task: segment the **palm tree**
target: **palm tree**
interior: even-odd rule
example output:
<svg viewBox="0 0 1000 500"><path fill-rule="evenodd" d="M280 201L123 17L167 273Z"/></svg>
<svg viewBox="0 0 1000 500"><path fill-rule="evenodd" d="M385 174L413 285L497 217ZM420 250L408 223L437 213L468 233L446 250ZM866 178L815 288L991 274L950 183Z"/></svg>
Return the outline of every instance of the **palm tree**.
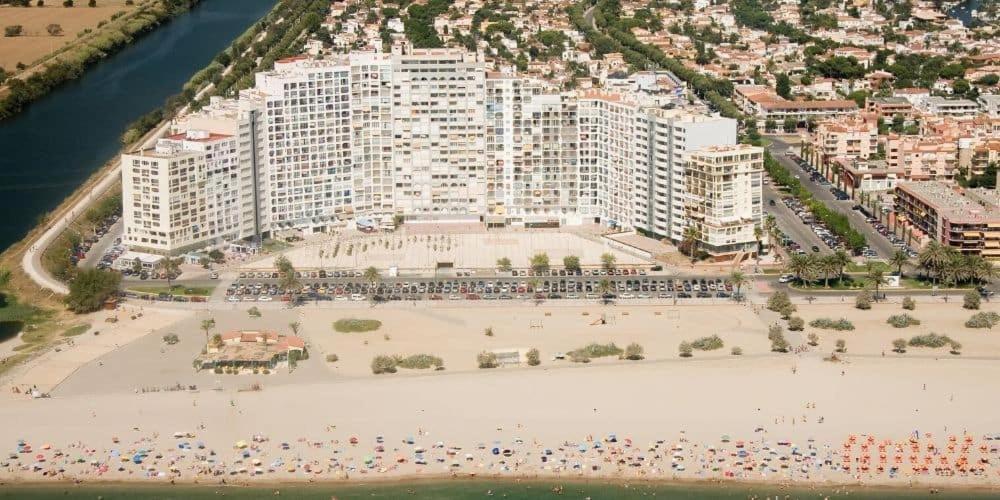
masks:
<svg viewBox="0 0 1000 500"><path fill-rule="evenodd" d="M172 281L174 276L180 272L180 259L173 259L169 257L165 257L157 263L156 268L166 274L166 277L168 288L172 288Z"/></svg>
<svg viewBox="0 0 1000 500"><path fill-rule="evenodd" d="M867 279L874 285L875 291L875 301L877 302L879 298L879 291L880 285L884 284L885 282L884 270L875 266L871 263L868 264Z"/></svg>
<svg viewBox="0 0 1000 500"><path fill-rule="evenodd" d="M990 262L981 256L973 256L971 264L971 268L969 274L972 279L974 279L981 284L987 284L992 280L1000 276L1000 271ZM0 287L2 287L2 272L0 272Z"/></svg>
<svg viewBox="0 0 1000 500"><path fill-rule="evenodd" d="M948 259L947 247L943 246L937 240L932 240L920 251L917 258L920 267L926 270L928 276L933 278L937 282L939 271Z"/></svg>
<svg viewBox="0 0 1000 500"><path fill-rule="evenodd" d="M840 269L839 263L835 255L836 254L829 254L818 259L816 263L817 271L823 274L824 280L824 287L829 287L829 279L831 274L838 273Z"/></svg>
<svg viewBox="0 0 1000 500"><path fill-rule="evenodd" d="M689 254L693 263L696 259L697 251L697 244L701 236L700 232L696 226L690 225L684 229L683 235L682 244Z"/></svg>
<svg viewBox="0 0 1000 500"><path fill-rule="evenodd" d="M832 253L831 261L836 262L838 278L842 280L844 276L844 269L851 261L850 256L843 250L837 250L833 255Z"/></svg>
<svg viewBox="0 0 1000 500"><path fill-rule="evenodd" d="M378 269L373 266L369 266L371 267L366 268L363 274L364 279L368 281L370 285L371 292L370 296L374 301L376 287L381 278Z"/></svg>
<svg viewBox="0 0 1000 500"><path fill-rule="evenodd" d="M602 265L605 270L610 270L614 268L616 260L616 256L612 253L608 252L604 252L601 256Z"/></svg>
<svg viewBox="0 0 1000 500"><path fill-rule="evenodd" d="M201 325L201 329L205 331L206 345L208 342L210 330L216 326L215 320L212 318L202 320Z"/></svg>
<svg viewBox="0 0 1000 500"><path fill-rule="evenodd" d="M939 269L937 274L947 285L954 285L963 281L966 274L966 270L965 259L960 256L948 259Z"/></svg>
<svg viewBox="0 0 1000 500"><path fill-rule="evenodd" d="M732 284L736 290L736 296L741 296L741 287L749 282L749 280L743 272L737 271L733 271L730 276L729 279Z"/></svg>
<svg viewBox="0 0 1000 500"><path fill-rule="evenodd" d="M897 274L902 277L902 269L903 265L907 264L909 260L909 256L906 251L900 250L896 250L890 258L889 263L892 265L897 267Z"/></svg>
<svg viewBox="0 0 1000 500"><path fill-rule="evenodd" d="M811 275L814 269L814 262L811 255L797 254L792 256L787 265L787 270L795 275L797 281L803 282L805 277L807 277Z"/></svg>

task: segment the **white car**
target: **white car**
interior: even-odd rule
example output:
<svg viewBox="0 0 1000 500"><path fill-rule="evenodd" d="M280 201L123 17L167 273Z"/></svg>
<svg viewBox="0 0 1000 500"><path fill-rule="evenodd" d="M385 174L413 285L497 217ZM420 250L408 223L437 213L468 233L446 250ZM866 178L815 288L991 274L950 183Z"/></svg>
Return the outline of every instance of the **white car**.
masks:
<svg viewBox="0 0 1000 500"><path fill-rule="evenodd" d="M794 276L790 274L784 274L779 277L778 282L781 283L788 283L794 280Z"/></svg>
<svg viewBox="0 0 1000 500"><path fill-rule="evenodd" d="M630 293L625 293L621 295L622 300L623 299L632 299L636 296Z"/></svg>
<svg viewBox="0 0 1000 500"><path fill-rule="evenodd" d="M360 301L364 300L364 297L360 294L356 293L352 293L350 298L351 298L352 301Z"/></svg>
<svg viewBox="0 0 1000 500"><path fill-rule="evenodd" d="M252 295L245 295L244 297L243 295L242 301L247 302L249 302L256 301L257 297Z"/></svg>
<svg viewBox="0 0 1000 500"><path fill-rule="evenodd" d="M347 301L348 299L349 298L345 295L339 295L334 298L335 301Z"/></svg>
<svg viewBox="0 0 1000 500"><path fill-rule="evenodd" d="M267 295L260 295L257 300L260 302L269 302L273 300L271 296Z"/></svg>
<svg viewBox="0 0 1000 500"><path fill-rule="evenodd" d="M451 300L460 300L461 298L460 296L452 294L453 295L449 295L448 299Z"/></svg>
<svg viewBox="0 0 1000 500"><path fill-rule="evenodd" d="M228 303L229 302L240 302L241 300L239 296L235 295L232 295L227 298Z"/></svg>

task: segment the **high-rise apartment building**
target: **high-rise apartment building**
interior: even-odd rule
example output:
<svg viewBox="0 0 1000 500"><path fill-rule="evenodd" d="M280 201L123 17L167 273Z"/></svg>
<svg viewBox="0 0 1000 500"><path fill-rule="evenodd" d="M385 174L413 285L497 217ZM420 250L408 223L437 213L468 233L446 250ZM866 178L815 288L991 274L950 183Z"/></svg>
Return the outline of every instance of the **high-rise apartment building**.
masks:
<svg viewBox="0 0 1000 500"><path fill-rule="evenodd" d="M240 176L236 137L193 129L181 134L171 135L159 140L154 148L122 156L124 237L122 242L134 248L172 255L225 241L242 238L243 214L241 207Z"/></svg>
<svg viewBox="0 0 1000 500"><path fill-rule="evenodd" d="M755 252L754 229L762 224L762 212L763 148L743 144L704 147L690 153L686 163L686 218L697 231L702 248L715 258L742 252Z"/></svg>
<svg viewBox="0 0 1000 500"><path fill-rule="evenodd" d="M706 148L736 144L736 121L707 114L703 108L640 91L570 93L542 80L488 72L475 54L446 48L392 53L356 53L325 60L298 57L277 62L273 70L257 74L256 87L242 92L238 100L214 99L208 107L175 123L174 131L206 130L210 137L227 136L232 143L231 211L220 213L224 221L188 239L153 245L167 236L140 233L148 220L132 219L128 227L150 250L172 252L200 243L213 244L271 234L290 227L308 232L324 231L338 221L364 216L387 224L398 216L412 223L427 221L481 221L496 225L543 227L597 223L624 229L635 228L679 242L689 222L689 155ZM193 182L185 173L159 169L156 175L124 175L128 192L148 193L147 177L180 184ZM181 230L168 221L151 232L169 234ZM210 196L208 190L189 191L192 197ZM217 213L219 204L206 200Z"/></svg>

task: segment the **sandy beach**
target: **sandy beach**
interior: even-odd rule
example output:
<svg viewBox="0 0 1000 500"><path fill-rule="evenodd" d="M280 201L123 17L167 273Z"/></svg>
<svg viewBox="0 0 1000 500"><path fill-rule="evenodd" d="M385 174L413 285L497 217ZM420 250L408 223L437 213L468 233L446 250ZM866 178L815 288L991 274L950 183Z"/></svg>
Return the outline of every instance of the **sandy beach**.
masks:
<svg viewBox="0 0 1000 500"><path fill-rule="evenodd" d="M1000 384L1000 352L994 334L961 326L971 313L954 304L921 304L912 314L924 322L901 330L885 324L886 316L900 312L898 304L880 304L865 312L843 304L800 305L803 319L846 316L854 319L855 331L829 332L810 328L786 334L797 353L770 353L766 335L777 315L745 305L604 307L595 304L573 307L522 306L509 308L441 307L266 310L261 318L248 320L243 310L189 312L175 316L150 314L142 328L153 331L85 362L52 388L52 398L33 399L11 394L0 407L0 420L19 424L1 428L2 480L161 480L215 482L319 481L445 475L673 479L994 486L1000 479L1000 425L989 402ZM194 371L190 363L205 339L198 322L211 314L221 331L249 326L286 331L289 322L299 321L312 354L294 370L267 375L220 375ZM645 361L605 359L582 365L551 357L594 341L622 346L635 341L645 347ZM392 375L372 375L368 365L375 354L440 355L447 369L443 372L404 370ZM474 356L483 349L539 348L542 365L479 370ZM962 355L912 348L905 354L891 353L890 340L932 331L948 335L964 344ZM713 333L725 340L725 349L678 358L677 343ZM331 322L344 317L378 318L384 325L374 333L335 333ZM838 337L848 341L841 362L825 361ZM167 331L180 335L181 343L166 347L159 338ZM815 330L822 337L818 348L805 345L805 335ZM743 356L731 356L730 346L743 348ZM341 361L326 363L328 353L336 353Z"/></svg>

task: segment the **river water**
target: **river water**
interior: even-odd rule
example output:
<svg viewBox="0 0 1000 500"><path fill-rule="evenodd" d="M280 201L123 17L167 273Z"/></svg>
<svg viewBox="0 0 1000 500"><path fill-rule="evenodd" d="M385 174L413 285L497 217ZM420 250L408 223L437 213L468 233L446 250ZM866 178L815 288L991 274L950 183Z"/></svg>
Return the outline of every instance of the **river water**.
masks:
<svg viewBox="0 0 1000 500"><path fill-rule="evenodd" d="M208 64L216 54L270 10L277 0L203 0L200 5L156 29L123 50L92 67L78 80L61 87L28 107L13 119L0 122L0 252L22 238L37 222L41 215L53 209L85 180L121 150L120 137L126 126L138 117L162 104L166 98L179 92L190 76Z"/></svg>

